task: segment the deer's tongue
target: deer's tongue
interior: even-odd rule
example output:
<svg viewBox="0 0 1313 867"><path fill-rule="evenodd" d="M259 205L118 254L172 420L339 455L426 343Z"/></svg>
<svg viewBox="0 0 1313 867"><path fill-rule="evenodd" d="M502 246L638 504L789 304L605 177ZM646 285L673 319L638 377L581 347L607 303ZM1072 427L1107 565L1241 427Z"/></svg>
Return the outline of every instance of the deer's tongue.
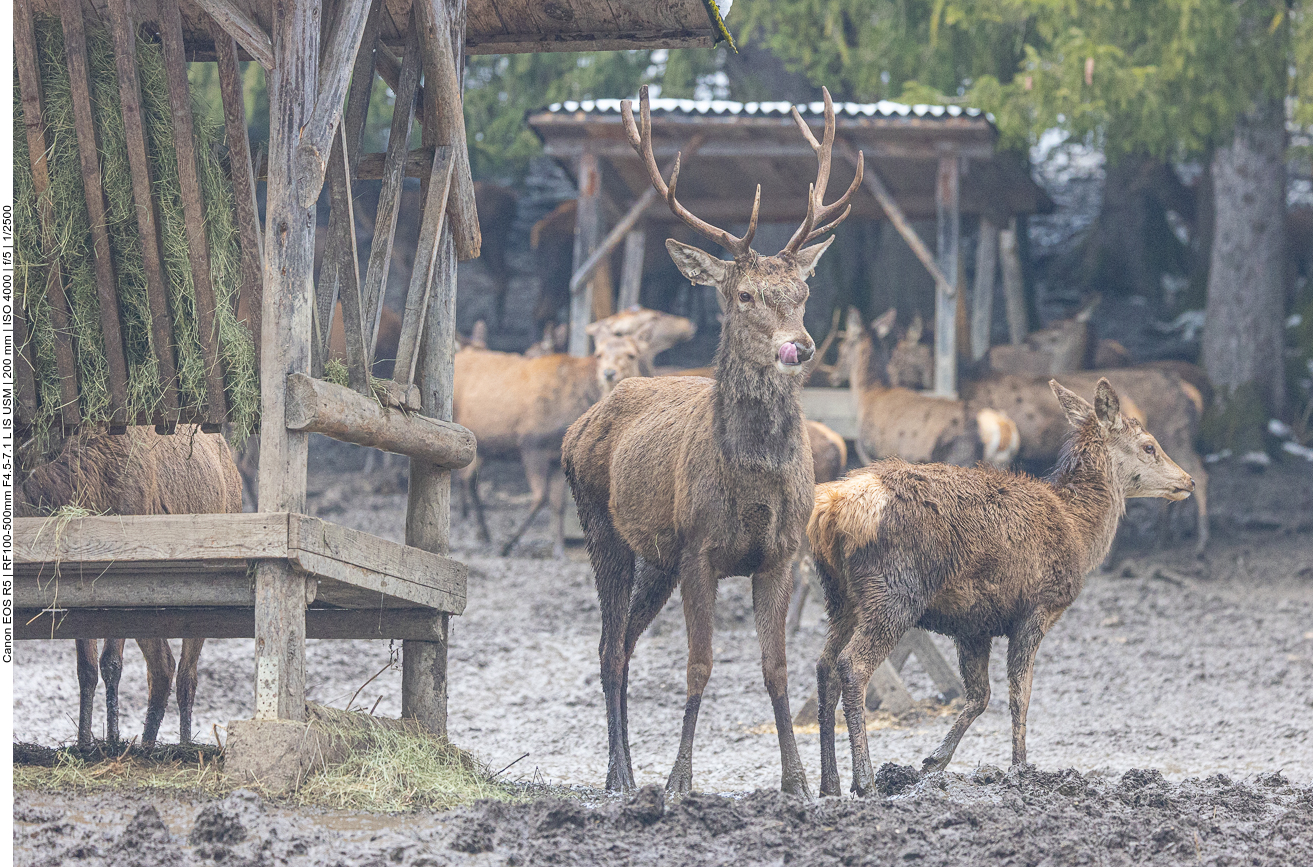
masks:
<svg viewBox="0 0 1313 867"><path fill-rule="evenodd" d="M780 361L785 364L797 364L799 361L797 346L792 342L788 342L781 345L779 349L778 354Z"/></svg>

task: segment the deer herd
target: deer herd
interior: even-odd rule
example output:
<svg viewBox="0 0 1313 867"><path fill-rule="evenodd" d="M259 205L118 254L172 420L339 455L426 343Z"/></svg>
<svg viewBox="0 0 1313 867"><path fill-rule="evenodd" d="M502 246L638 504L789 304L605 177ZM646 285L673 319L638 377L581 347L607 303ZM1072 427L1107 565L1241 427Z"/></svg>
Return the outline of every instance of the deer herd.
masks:
<svg viewBox="0 0 1313 867"><path fill-rule="evenodd" d="M666 372L655 367L655 356L694 335L692 321L636 307L590 325L595 351L584 359L561 354L550 326L536 350L523 354L488 350L484 328L465 340L455 355L454 420L476 434L479 457L456 475L464 513L473 510L481 540L491 542L477 483L485 458L518 454L532 491L532 508L500 550L507 556L544 505L550 507L553 555L565 555L566 484L577 505L601 609L600 669L608 732L607 789L629 792L636 787L628 737L627 677L636 642L679 587L687 633L686 701L681 738L666 790L678 796L693 788L693 744L702 694L711 673L713 613L719 580L749 575L763 674L778 735L784 791L809 795L790 715L785 637L798 557L812 557L828 616L828 637L817 667L822 795L840 794L834 720L841 696L851 749L853 793L868 795L875 787L863 714L867 681L906 631L918 626L953 638L966 691L965 705L941 746L923 762L926 771L942 770L989 699L990 640L1006 635L1013 764L1026 762L1026 718L1037 646L1109 551L1128 497L1198 498L1198 546L1207 543L1206 477L1194 444L1208 386L1178 364L1084 370L1091 358L1115 359L1117 348L1090 341L1087 311L988 358L991 371L964 384L957 399L929 395L930 360L918 318L899 336L893 309L869 322L851 308L827 377L848 382L857 416L856 454L863 466L848 473L845 439L802 414L801 391L836 334L819 351L803 322L810 278L863 179L862 155L847 191L825 203L836 125L829 92L820 142L795 109L792 116L818 160L803 222L778 254L753 251L761 194L759 185L745 233L739 238L691 214L678 200L679 157L667 183L653 156L647 88L642 89L638 120L628 99L621 104L626 134L660 196L683 224L733 255L730 260L670 239L665 246L684 278L716 290L724 320L713 369ZM141 435L79 439L22 485L20 514L41 514L70 503L121 514L239 511L241 483L222 437L197 433L189 438ZM146 740L154 742L175 668L167 641L141 641L151 676ZM79 746L91 745L91 706L97 679L95 642L79 641ZM187 742L201 640L187 641L177 679L183 741ZM116 691L123 641L108 641L99 666L106 682L110 738L117 739ZM1010 469L1017 463L1033 473L1055 467L1045 479Z"/></svg>

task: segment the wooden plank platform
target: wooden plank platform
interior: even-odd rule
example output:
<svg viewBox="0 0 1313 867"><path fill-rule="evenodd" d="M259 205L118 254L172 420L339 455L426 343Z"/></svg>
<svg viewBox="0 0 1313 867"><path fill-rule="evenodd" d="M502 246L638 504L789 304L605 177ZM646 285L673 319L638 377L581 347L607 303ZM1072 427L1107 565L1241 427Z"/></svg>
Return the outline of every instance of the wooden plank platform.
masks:
<svg viewBox="0 0 1313 867"><path fill-rule="evenodd" d="M250 568L258 560L284 560L317 582L311 601L346 609L409 609L460 614L465 608L468 567L451 559L293 512L205 515L119 516L28 518L15 520L15 598L18 609L95 609L161 606L170 608L227 607L254 609L254 582Z"/></svg>
<svg viewBox="0 0 1313 867"><path fill-rule="evenodd" d="M858 435L856 406L850 388L805 387L802 391L801 402L805 418L825 424L847 440L854 440Z"/></svg>
<svg viewBox="0 0 1313 867"><path fill-rule="evenodd" d="M101 638L111 635L138 638L176 638L182 636L214 638L253 638L255 615L252 607L204 607L182 608L138 607L109 609L71 608L52 611L48 609L16 608L14 612L14 636L17 640ZM306 610L306 638L311 639L392 639L434 641L443 640L437 620L444 615L422 608L382 608L366 611L351 609L312 607Z"/></svg>

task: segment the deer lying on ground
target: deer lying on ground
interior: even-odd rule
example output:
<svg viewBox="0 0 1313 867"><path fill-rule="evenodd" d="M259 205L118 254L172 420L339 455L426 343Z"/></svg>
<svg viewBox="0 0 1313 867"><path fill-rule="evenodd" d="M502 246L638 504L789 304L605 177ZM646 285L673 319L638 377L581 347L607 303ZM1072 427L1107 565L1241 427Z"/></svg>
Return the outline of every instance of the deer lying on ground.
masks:
<svg viewBox="0 0 1313 867"><path fill-rule="evenodd" d="M641 126L635 124L630 101L621 102L628 139L645 164L654 186L680 220L733 254L727 262L694 247L668 240L665 247L690 282L717 288L725 313L713 379L673 376L627 380L571 427L564 444L564 464L585 533L602 612L601 676L608 720L608 789L633 790L634 781L627 734L627 675L635 642L679 585L688 633L687 698L679 753L666 788L677 795L691 791L693 739L701 698L711 670L713 613L717 582L729 575L751 575L764 678L778 731L784 791L805 794L808 789L792 731L785 651L785 618L791 583L789 568L813 502L812 457L800 405L801 383L816 346L803 324L808 278L833 238L809 247L846 217L863 172L860 157L852 185L834 204L824 205L835 130L834 110L825 90L825 132L819 143L795 109L794 119L818 157L818 170L804 221L778 255L761 257L751 249L760 203L760 186L745 235L737 238L694 216L676 200L679 157L667 186L653 157L647 88L641 89Z"/></svg>
<svg viewBox="0 0 1313 867"><path fill-rule="evenodd" d="M99 431L70 436L53 459L35 468L19 488L18 516L39 517L70 506L113 515L229 513L242 511L242 482L228 444L221 435L200 433L198 426L180 425L172 436L158 436L152 427L130 427L121 436ZM155 744L174 679L175 661L167 639L157 638L136 639L147 663L148 706L142 741L148 748ZM97 680L97 640L76 639L79 688L78 748L87 749L93 745L93 711ZM190 744L198 662L205 638L185 638L176 672L181 744ZM99 659L99 673L105 681L107 742L118 744L118 689L122 670L123 638L108 638Z"/></svg>
<svg viewBox="0 0 1313 867"><path fill-rule="evenodd" d="M476 461L458 472L465 512L473 505L482 542L491 542L478 489L478 471L482 460L492 455L519 454L534 498L528 516L500 551L507 557L543 506L550 501L553 530L553 556L564 557L565 482L560 473L561 442L569 426L624 378L639 375L641 348L631 338L610 338L603 341L591 357L579 358L558 354L530 358L517 354L467 347L455 354L454 421L472 431L478 440Z"/></svg>
<svg viewBox="0 0 1313 867"><path fill-rule="evenodd" d="M889 384L889 341L897 311L891 309L873 321L868 329L862 327L860 312L850 308L843 351L848 355L851 391L857 406L858 426L857 453L864 464L880 458L896 457L915 462L939 461L964 466L983 460L1000 467L1010 464L1020 445L1016 426L999 405L982 400L970 404L958 399L935 396Z"/></svg>
<svg viewBox="0 0 1313 867"><path fill-rule="evenodd" d="M971 469L938 464L916 466L897 460L879 462L817 489L816 506L807 529L826 598L830 632L817 669L823 795L839 795L834 728L836 707L841 690L853 757L853 792L865 797L875 786L863 715L867 680L909 628L916 626L954 637L968 702L940 747L923 764L925 772L945 769L965 731L986 708L989 697L988 661L992 636L1007 636L1013 765L1026 763L1026 724L1035 655L1041 639L1081 591L1085 576L1107 555L1128 497L1157 497L1180 501L1194 489L1194 483L1139 423L1120 413L1118 396L1106 379L1099 379L1092 404L1053 381L1051 387L1073 428L1057 467L1047 481L985 468Z"/></svg>

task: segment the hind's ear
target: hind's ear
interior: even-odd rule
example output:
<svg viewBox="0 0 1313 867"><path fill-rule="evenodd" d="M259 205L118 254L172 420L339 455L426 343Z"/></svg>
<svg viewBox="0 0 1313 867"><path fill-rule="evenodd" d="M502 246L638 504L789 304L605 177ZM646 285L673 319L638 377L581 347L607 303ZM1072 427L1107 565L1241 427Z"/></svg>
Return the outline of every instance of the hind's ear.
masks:
<svg viewBox="0 0 1313 867"><path fill-rule="evenodd" d="M891 308L871 322L871 328L881 340L885 339L892 332L896 322L897 314L896 308Z"/></svg>
<svg viewBox="0 0 1313 867"><path fill-rule="evenodd" d="M1082 427L1087 420L1094 414L1094 407L1087 401L1074 392L1064 387L1055 380L1050 380L1050 386L1063 409L1069 422L1076 427Z"/></svg>
<svg viewBox="0 0 1313 867"><path fill-rule="evenodd" d="M1122 423L1119 397L1106 378L1101 378L1096 385L1094 405L1095 414L1102 426L1106 429L1118 429Z"/></svg>
<svg viewBox="0 0 1313 867"><path fill-rule="evenodd" d="M720 259L714 255L695 247L667 238L666 247L677 267L686 279L695 284L712 286L724 292L724 285L732 271L735 262Z"/></svg>

